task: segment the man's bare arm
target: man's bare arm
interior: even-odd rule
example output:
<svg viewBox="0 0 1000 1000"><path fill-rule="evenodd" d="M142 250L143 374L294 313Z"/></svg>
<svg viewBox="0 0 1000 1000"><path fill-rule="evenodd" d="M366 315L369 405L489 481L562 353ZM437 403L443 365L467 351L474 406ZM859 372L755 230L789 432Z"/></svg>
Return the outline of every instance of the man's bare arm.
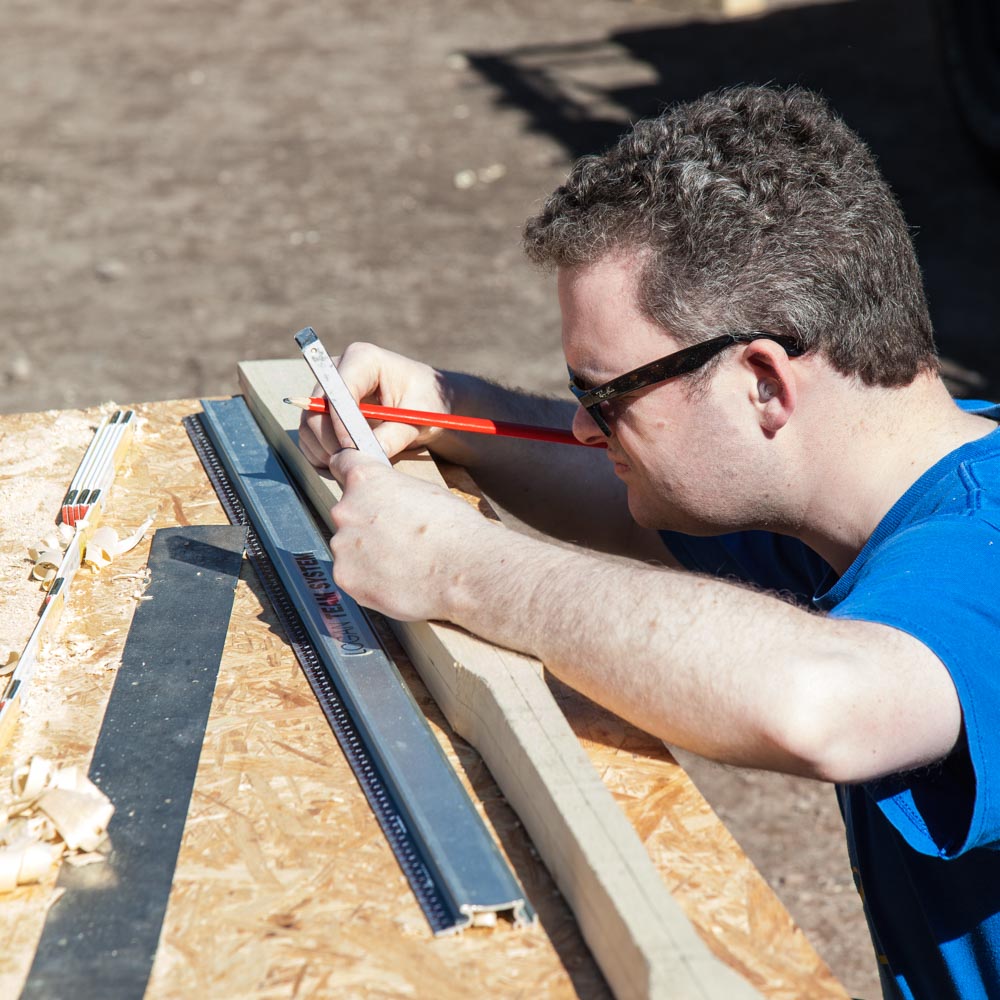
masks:
<svg viewBox="0 0 1000 1000"><path fill-rule="evenodd" d="M596 550L639 558L673 562L657 533L638 526L628 512L626 487L613 473L603 450L472 434L451 434L431 449L438 455L468 468L481 488L506 511L541 533ZM573 401L545 397L505 387L469 374L442 372L452 390L452 408L457 412L476 413L496 419L569 429L578 405Z"/></svg>
<svg viewBox="0 0 1000 1000"><path fill-rule="evenodd" d="M926 647L908 635L878 624L832 620L760 593L714 580L561 548L490 524L448 494L378 466L365 457L343 451L330 466L345 488L345 498L333 511L338 530L332 543L337 581L360 602L396 617L446 619L499 643L531 653L568 684L662 739L716 760L850 783L924 765L946 756L958 739L961 723L960 705L946 669Z"/></svg>

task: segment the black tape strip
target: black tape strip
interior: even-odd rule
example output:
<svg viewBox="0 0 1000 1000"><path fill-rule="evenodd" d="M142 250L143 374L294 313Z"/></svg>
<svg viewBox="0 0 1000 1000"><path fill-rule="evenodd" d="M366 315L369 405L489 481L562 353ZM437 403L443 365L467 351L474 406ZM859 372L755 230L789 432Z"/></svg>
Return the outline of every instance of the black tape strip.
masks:
<svg viewBox="0 0 1000 1000"><path fill-rule="evenodd" d="M163 528L154 535L149 558L151 581L135 613L96 746L89 777L111 798L116 810L109 827L112 849L107 863L76 868L64 865L58 884L67 891L50 909L22 997L26 1000L72 996L73 1000L141 998L145 991L159 939L231 613L243 553L245 529L236 525Z"/></svg>

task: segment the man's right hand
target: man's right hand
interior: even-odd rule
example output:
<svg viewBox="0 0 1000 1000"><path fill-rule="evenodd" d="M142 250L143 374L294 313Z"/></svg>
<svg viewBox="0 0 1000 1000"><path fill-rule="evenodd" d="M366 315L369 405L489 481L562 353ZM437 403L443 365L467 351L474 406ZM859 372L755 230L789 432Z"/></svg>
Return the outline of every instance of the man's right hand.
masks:
<svg viewBox="0 0 1000 1000"><path fill-rule="evenodd" d="M434 368L371 344L359 342L350 345L339 358L334 359L340 374L357 401L417 410L448 413L450 408L443 376ZM354 446L335 414L306 412L300 419L299 445L303 453L315 467L326 469L332 455L346 447ZM372 425L375 435L389 458L407 449L432 444L443 432L439 428L419 427L393 422L382 422ZM313 395L321 395L323 390L316 388Z"/></svg>
<svg viewBox="0 0 1000 1000"><path fill-rule="evenodd" d="M384 422L373 425L375 435L390 458L409 448L427 446L437 457L467 467L485 493L511 516L542 532L607 552L665 561L671 558L656 532L640 528L630 516L624 484L615 476L603 451L556 444ZM521 423L569 427L577 405L569 398L558 400L504 387L478 376L437 369L368 343L353 343L334 363L357 401L441 413L459 413ZM305 457L318 468L328 469L331 456L354 445L335 415L304 412L300 421L299 445Z"/></svg>

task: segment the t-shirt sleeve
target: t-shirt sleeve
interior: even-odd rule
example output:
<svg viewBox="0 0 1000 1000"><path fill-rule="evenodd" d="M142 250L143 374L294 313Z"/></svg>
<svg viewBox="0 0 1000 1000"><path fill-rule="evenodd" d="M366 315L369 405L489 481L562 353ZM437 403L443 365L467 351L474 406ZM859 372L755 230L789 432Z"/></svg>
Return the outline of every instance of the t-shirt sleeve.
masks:
<svg viewBox="0 0 1000 1000"><path fill-rule="evenodd" d="M948 760L936 766L867 783L864 788L911 847L926 855L950 858L976 847L1000 847L1000 664L997 620L1000 613L1000 528L984 518L956 515L927 522L896 534L865 564L847 597L829 612L832 617L879 622L911 634L935 653L949 671L959 697L963 718L963 739Z"/></svg>
<svg viewBox="0 0 1000 1000"><path fill-rule="evenodd" d="M661 531L661 538L685 569L741 582L790 596L803 603L807 603L830 572L829 566L815 553L797 539L764 531L748 531L709 537L696 537L675 532Z"/></svg>

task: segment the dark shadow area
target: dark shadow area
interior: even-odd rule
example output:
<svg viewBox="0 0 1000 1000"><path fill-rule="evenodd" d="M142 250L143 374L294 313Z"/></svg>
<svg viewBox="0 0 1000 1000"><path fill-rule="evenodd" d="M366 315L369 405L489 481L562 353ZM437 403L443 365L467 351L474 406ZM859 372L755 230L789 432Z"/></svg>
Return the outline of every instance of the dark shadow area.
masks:
<svg viewBox="0 0 1000 1000"><path fill-rule="evenodd" d="M503 52L468 54L472 65L501 90L500 103L529 112L534 128L558 140L572 157L605 148L615 140L629 120L656 114L665 106L722 86L746 83L799 84L820 91L871 146L914 231L940 347L953 391L963 396L1000 396L1000 296L996 289L1000 250L1000 180L991 173L962 125L947 84L931 0L850 0L785 9L759 18L721 22L697 22L622 32L569 44L524 47Z"/></svg>

